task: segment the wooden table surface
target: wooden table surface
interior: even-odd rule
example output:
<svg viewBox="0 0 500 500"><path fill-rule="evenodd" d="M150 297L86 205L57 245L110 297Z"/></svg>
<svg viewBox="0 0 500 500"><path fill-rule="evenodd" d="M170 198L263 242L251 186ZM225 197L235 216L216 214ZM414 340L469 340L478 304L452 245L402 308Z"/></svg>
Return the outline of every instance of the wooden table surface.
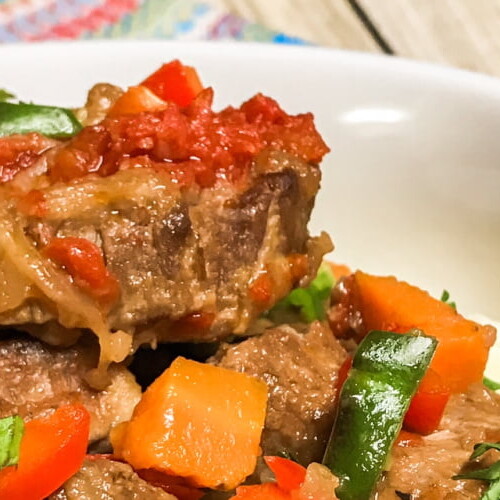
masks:
<svg viewBox="0 0 500 500"><path fill-rule="evenodd" d="M381 52L450 65L500 76L500 0L213 0L235 13L276 30L305 39L319 45L364 51Z"/></svg>

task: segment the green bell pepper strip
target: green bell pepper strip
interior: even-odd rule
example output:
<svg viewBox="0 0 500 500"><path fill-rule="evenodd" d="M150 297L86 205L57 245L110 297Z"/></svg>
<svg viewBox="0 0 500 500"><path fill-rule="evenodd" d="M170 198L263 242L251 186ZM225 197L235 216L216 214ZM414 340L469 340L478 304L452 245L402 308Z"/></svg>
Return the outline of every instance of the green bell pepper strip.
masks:
<svg viewBox="0 0 500 500"><path fill-rule="evenodd" d="M24 431L24 422L22 418L18 416L11 416L0 419L0 469L17 464L19 460L19 454L21 441Z"/></svg>
<svg viewBox="0 0 500 500"><path fill-rule="evenodd" d="M37 132L51 138L66 138L74 135L81 130L82 126L70 110L62 108L24 103L0 102L0 137L16 134L25 134L31 132Z"/></svg>
<svg viewBox="0 0 500 500"><path fill-rule="evenodd" d="M323 462L341 481L336 493L340 500L365 500L369 499L381 474L388 461L392 447L401 429L403 421L411 400L432 359L438 342L435 338L427 336L416 329L404 335L391 332L371 331L360 344L354 356L352 368L343 386L340 396L338 413Z"/></svg>

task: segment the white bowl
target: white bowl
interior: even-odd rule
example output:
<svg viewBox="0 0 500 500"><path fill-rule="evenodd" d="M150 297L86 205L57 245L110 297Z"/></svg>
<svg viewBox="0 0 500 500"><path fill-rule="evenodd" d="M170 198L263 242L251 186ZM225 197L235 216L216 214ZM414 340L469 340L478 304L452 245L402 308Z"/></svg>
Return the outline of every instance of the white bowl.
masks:
<svg viewBox="0 0 500 500"><path fill-rule="evenodd" d="M461 311L500 318L500 81L481 75L388 57L315 48L274 46L258 44L182 43L155 41L119 41L0 46L0 86L16 92L20 97L40 102L74 106L82 103L87 89L96 81L107 81L126 86L137 83L161 63L176 58L197 67L205 83L216 88L216 105L237 104L259 91L275 96L286 110L293 113L311 111L315 114L318 126L333 151L323 163L323 184L311 225L313 232L326 229L337 244L332 259L373 273L392 274L429 290L438 297L447 288Z"/></svg>

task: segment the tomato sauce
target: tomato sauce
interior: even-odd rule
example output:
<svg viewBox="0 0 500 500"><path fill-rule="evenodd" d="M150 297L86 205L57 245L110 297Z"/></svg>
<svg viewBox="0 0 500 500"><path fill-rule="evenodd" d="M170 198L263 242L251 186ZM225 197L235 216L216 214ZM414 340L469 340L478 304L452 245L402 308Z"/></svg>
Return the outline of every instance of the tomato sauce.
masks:
<svg viewBox="0 0 500 500"><path fill-rule="evenodd" d="M16 135L0 138L0 183L10 182L17 173L33 164L40 156L45 151L51 147L56 142L36 133L32 133L24 135Z"/></svg>
<svg viewBox="0 0 500 500"><path fill-rule="evenodd" d="M211 187L220 177L236 184L248 176L251 163L255 156L265 149L279 150L296 156L309 163L318 163L329 150L314 126L312 113L291 116L284 112L274 100L259 94L247 101L239 108L229 107L219 112L212 111L213 90L205 88L189 107L182 108L170 102L165 110L107 118L97 125L84 128L81 132L55 151L49 160L48 175L52 182L73 180L92 173L102 176L111 175L120 169L140 167L160 169L168 173L181 185L190 185L195 183L201 187ZM27 139L25 149L7 139L6 143L0 144L0 181L9 181L18 171L28 166L41 151Z"/></svg>
<svg viewBox="0 0 500 500"><path fill-rule="evenodd" d="M90 295L104 307L109 307L118 299L120 292L118 280L110 273L106 267L101 250L93 243L87 239L74 237L65 237L61 238L53 238L43 250L43 253L52 260L65 268L73 278L76 284Z"/></svg>

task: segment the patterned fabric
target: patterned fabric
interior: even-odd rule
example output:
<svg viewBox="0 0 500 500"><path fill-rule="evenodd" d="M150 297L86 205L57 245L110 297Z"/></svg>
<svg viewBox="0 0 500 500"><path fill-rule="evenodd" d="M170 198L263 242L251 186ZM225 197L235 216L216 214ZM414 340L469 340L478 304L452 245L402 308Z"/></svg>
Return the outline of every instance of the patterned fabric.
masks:
<svg viewBox="0 0 500 500"><path fill-rule="evenodd" d="M303 43L302 41L248 22L219 8L194 0L0 0L0 42L7 42L78 39L127 38L145 39L158 38L188 40L231 39L286 43Z"/></svg>

